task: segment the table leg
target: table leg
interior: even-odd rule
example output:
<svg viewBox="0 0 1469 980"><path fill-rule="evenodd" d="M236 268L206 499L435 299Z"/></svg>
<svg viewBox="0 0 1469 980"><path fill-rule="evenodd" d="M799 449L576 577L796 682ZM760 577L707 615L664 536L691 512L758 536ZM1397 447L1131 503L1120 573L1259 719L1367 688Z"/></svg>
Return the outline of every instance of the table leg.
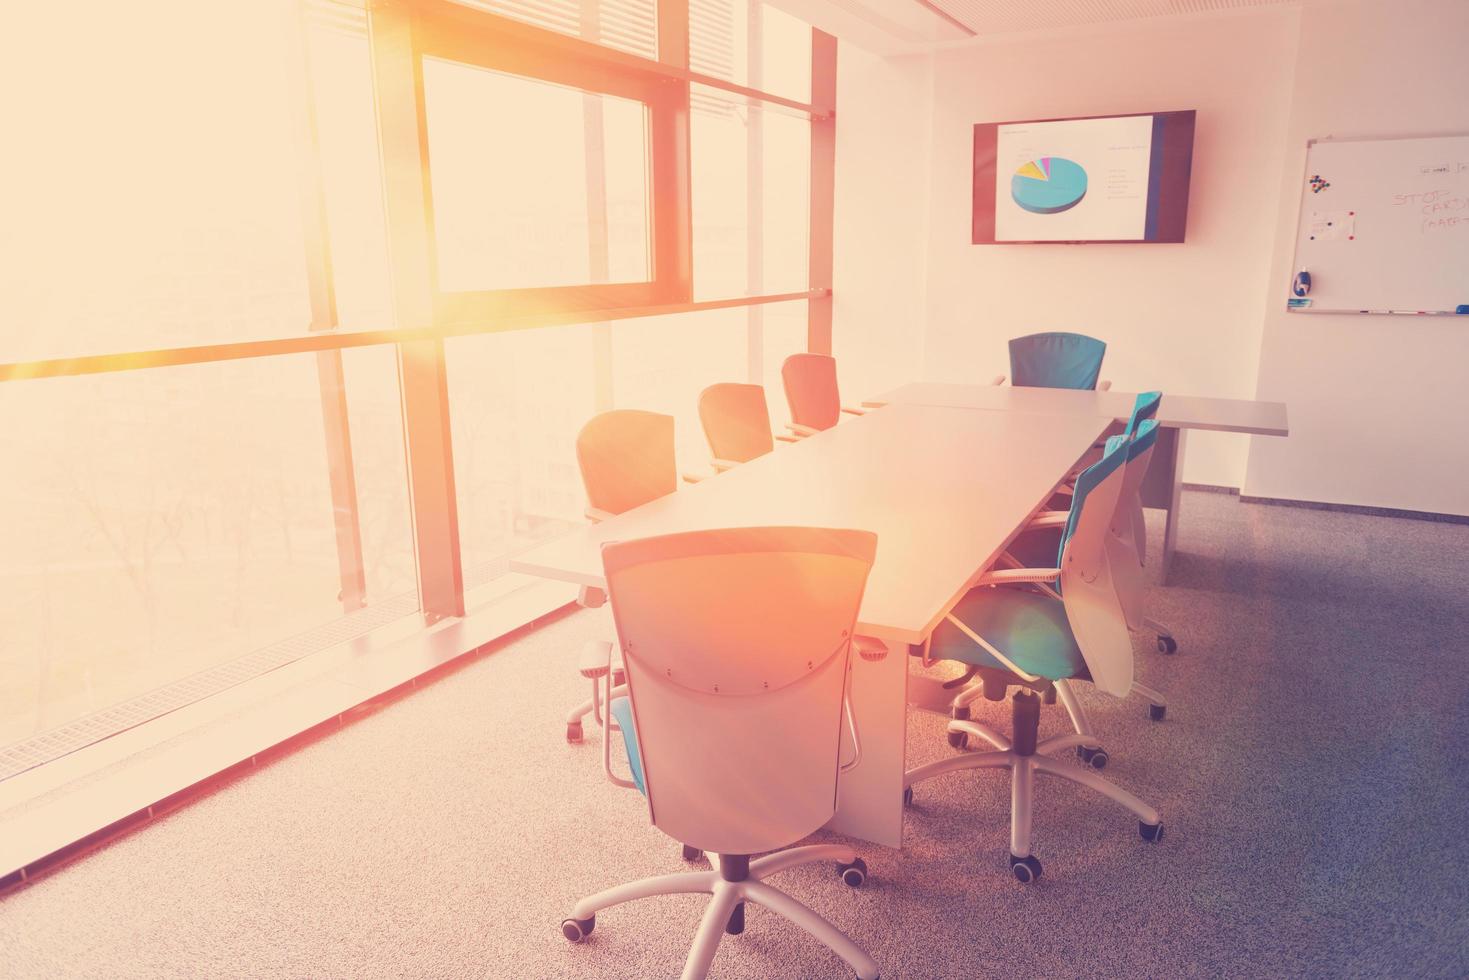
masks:
<svg viewBox="0 0 1469 980"><path fill-rule="evenodd" d="M1187 430L1178 428L1175 449L1172 457L1171 492L1169 505L1166 512L1166 520L1161 551L1159 558L1160 568L1159 584L1166 585L1170 575L1172 562L1176 548L1177 531L1179 526L1184 453Z"/></svg>
<svg viewBox="0 0 1469 980"><path fill-rule="evenodd" d="M861 743L861 761L854 769L839 776L836 812L827 826L836 832L892 847L901 847L903 822L902 789L906 744L906 688L908 660L906 643L880 633L877 638L887 643L889 652L881 662L868 662L853 654L851 700ZM844 732L842 748L843 764L851 759L853 748Z"/></svg>
<svg viewBox="0 0 1469 980"><path fill-rule="evenodd" d="M1184 452L1187 429L1164 427L1158 430L1158 437L1147 474L1140 489L1143 507L1165 510L1165 528L1162 542L1147 542L1146 561L1159 566L1161 584L1167 583L1176 546L1182 483Z"/></svg>

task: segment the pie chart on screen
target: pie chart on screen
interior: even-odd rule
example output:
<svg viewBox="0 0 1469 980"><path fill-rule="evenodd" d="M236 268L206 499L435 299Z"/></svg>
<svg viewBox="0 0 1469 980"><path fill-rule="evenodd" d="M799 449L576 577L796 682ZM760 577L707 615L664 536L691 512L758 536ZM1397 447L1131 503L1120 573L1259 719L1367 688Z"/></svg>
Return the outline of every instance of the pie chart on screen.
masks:
<svg viewBox="0 0 1469 980"><path fill-rule="evenodd" d="M1011 196L1015 203L1026 211L1038 214L1053 214L1066 211L1078 204L1085 196L1087 189L1087 175L1085 169L1067 158L1047 156L1027 162L1014 173L1011 180Z"/></svg>

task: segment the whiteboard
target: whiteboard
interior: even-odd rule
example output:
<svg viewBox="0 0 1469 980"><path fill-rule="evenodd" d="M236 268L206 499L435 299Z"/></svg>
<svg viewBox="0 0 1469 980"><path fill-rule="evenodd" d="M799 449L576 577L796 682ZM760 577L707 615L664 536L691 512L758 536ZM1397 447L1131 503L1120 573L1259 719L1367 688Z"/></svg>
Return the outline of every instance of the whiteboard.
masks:
<svg viewBox="0 0 1469 980"><path fill-rule="evenodd" d="M1312 142L1308 149L1292 274L1307 271L1312 284L1305 300L1295 297L1294 282L1285 284L1288 308L1299 312L1452 313L1469 302L1469 136Z"/></svg>

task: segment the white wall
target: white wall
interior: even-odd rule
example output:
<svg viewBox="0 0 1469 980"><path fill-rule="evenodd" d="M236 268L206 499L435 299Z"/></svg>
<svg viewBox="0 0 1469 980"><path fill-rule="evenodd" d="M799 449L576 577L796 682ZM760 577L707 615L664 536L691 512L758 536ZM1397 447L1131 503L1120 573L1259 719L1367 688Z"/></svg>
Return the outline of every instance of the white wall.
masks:
<svg viewBox="0 0 1469 980"><path fill-rule="evenodd" d="M1290 277L1306 140L1312 139L1469 133L1469 4L1461 0L1401 0L1392 4L1344 4L1307 8L1302 24L1293 108L1285 141L1288 151L1282 177L1258 385L1259 397L1288 401L1292 431L1288 441L1254 440L1244 492L1261 496L1401 508L1469 515L1469 324L1459 319L1286 314L1282 297ZM1469 290L1469 244L1465 244L1465 285Z"/></svg>
<svg viewBox="0 0 1469 980"><path fill-rule="evenodd" d="M882 58L843 41L838 52L837 133L835 187L833 352L837 359L843 400L850 404L920 376L922 361L922 321L931 84L929 56Z"/></svg>
<svg viewBox="0 0 1469 980"><path fill-rule="evenodd" d="M1007 339L1040 330L1068 329L1096 336L1109 344L1102 375L1119 389L1254 398L1267 277L1275 234L1300 11L1290 7L1249 13L1159 18L1014 37L940 51L936 54L924 378L943 381L977 381L1008 370ZM972 126L980 122L1184 109L1198 110L1186 244L971 245ZM1190 438L1185 480L1240 487L1244 477L1248 437L1198 432Z"/></svg>

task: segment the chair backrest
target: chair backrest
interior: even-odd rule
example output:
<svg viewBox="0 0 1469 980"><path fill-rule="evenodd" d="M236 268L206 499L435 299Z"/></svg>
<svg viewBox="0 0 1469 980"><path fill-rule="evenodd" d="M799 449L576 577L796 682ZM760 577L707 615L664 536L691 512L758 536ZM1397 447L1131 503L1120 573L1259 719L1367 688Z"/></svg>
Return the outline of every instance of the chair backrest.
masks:
<svg viewBox="0 0 1469 980"><path fill-rule="evenodd" d="M1161 403L1162 393L1157 391L1142 392L1136 396L1134 406L1130 415L1129 420L1123 435L1130 440L1133 436L1141 422L1155 417Z"/></svg>
<svg viewBox="0 0 1469 980"><path fill-rule="evenodd" d="M604 545L603 556L608 591L623 655L653 825L681 842L717 854L752 854L789 845L824 825L835 812L844 695L852 633L876 547L876 535L865 531L791 527L768 527L697 531Z"/></svg>
<svg viewBox="0 0 1469 980"><path fill-rule="evenodd" d="M1140 629L1143 625L1146 589L1144 566L1146 534L1142 510L1140 490L1156 443L1157 420L1149 418L1140 423L1128 448L1128 457L1122 487L1106 541L1107 556L1116 591L1129 628Z"/></svg>
<svg viewBox="0 0 1469 980"><path fill-rule="evenodd" d="M1108 439L1102 459L1081 473L1077 480L1070 514L1062 539L1059 565L1061 572L1059 585L1069 623L1096 687L1120 698L1131 690L1133 670L1132 649L1126 618L1113 584L1106 547L1113 516L1118 504L1125 476L1129 442L1119 435Z"/></svg>
<svg viewBox="0 0 1469 980"><path fill-rule="evenodd" d="M1016 338L1009 341L1012 385L1021 386L1085 389L1096 389L1106 348L1102 341L1081 334L1062 332L1044 332Z"/></svg>
<svg viewBox="0 0 1469 980"><path fill-rule="evenodd" d="M745 462L773 451L774 443L763 386L750 384L718 383L705 388L700 396L698 405L699 415L712 455L717 459Z"/></svg>
<svg viewBox="0 0 1469 980"><path fill-rule="evenodd" d="M638 410L613 410L595 416L584 425L576 438L576 455L590 507L616 515L674 491L678 485L674 446L674 419L670 416Z"/></svg>
<svg viewBox="0 0 1469 980"><path fill-rule="evenodd" d="M797 424L820 430L828 429L837 424L840 417L840 402L835 361L831 356L811 353L798 353L787 358L782 364L782 378L792 421Z"/></svg>

